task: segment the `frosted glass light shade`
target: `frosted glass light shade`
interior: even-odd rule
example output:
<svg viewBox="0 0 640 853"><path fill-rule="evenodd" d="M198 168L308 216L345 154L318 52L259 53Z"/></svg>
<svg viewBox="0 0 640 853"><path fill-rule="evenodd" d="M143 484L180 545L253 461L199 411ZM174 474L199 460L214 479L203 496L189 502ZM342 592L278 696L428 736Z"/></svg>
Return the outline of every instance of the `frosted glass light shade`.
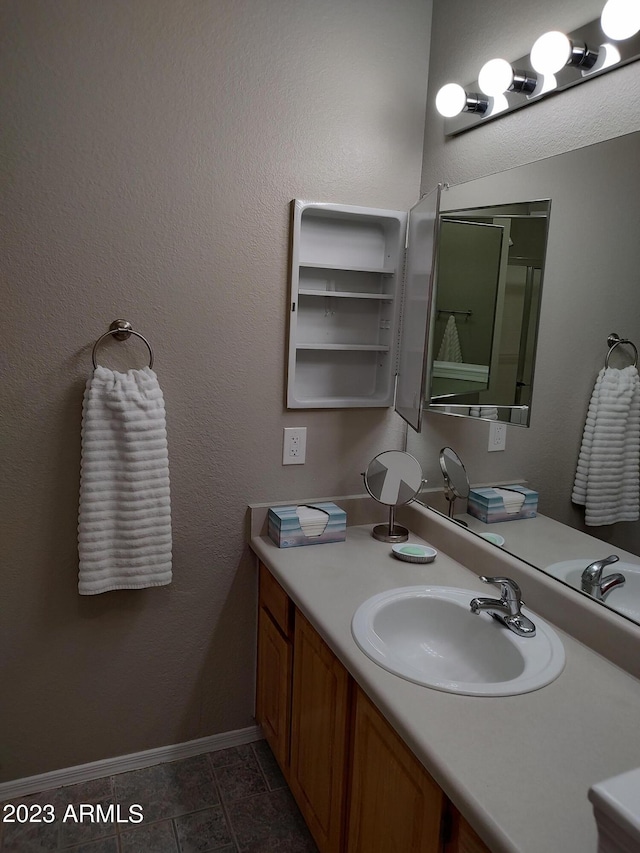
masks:
<svg viewBox="0 0 640 853"><path fill-rule="evenodd" d="M436 108L441 115L449 118L459 115L465 108L467 101L467 96L463 87L458 84L450 83L442 87L437 93L435 101Z"/></svg>
<svg viewBox="0 0 640 853"><path fill-rule="evenodd" d="M482 92L489 96L495 97L504 93L509 89L513 82L514 78L514 74L512 66L505 60L500 58L496 58L489 61L482 66L478 78L478 85Z"/></svg>
<svg viewBox="0 0 640 853"><path fill-rule="evenodd" d="M608 37L614 40L624 40L633 36L640 31L640 0L608 0L601 14L601 25L604 32Z"/></svg>
<svg viewBox="0 0 640 853"><path fill-rule="evenodd" d="M530 54L530 59L532 67L541 74L555 74L565 66L571 57L572 44L566 35L558 31L550 31L539 37L534 44Z"/></svg>

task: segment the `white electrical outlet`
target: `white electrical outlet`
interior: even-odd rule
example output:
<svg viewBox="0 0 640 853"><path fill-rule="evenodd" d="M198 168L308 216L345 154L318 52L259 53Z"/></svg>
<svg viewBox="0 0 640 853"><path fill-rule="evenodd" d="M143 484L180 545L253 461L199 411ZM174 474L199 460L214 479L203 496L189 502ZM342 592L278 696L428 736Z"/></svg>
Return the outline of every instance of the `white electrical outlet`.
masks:
<svg viewBox="0 0 640 853"><path fill-rule="evenodd" d="M506 424L500 422L492 421L489 428L489 436L488 451L504 451L506 447Z"/></svg>
<svg viewBox="0 0 640 853"><path fill-rule="evenodd" d="M304 464L306 456L306 427L295 427L293 428L284 428L283 433L283 456L282 465Z"/></svg>

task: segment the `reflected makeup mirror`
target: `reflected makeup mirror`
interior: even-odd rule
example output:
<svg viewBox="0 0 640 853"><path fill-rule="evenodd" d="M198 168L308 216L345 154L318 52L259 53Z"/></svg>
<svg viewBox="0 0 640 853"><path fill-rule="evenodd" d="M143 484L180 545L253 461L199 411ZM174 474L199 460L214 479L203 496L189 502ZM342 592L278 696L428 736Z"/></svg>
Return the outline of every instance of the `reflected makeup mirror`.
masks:
<svg viewBox="0 0 640 853"><path fill-rule="evenodd" d="M363 473L365 487L370 496L379 503L389 506L389 523L375 526L372 531L372 536L380 541L395 543L407 541L409 533L408 529L395 523L395 506L407 504L414 500L423 487L423 473L419 461L409 454L401 451L385 451L374 458Z"/></svg>
<svg viewBox="0 0 640 853"><path fill-rule="evenodd" d="M448 447L443 447L440 452L439 459L441 469L445 483L445 496L449 504L448 517L464 526L469 526L462 520L454 519L454 506L456 498L461 498L465 499L469 496L470 486L466 470L461 460L452 448Z"/></svg>

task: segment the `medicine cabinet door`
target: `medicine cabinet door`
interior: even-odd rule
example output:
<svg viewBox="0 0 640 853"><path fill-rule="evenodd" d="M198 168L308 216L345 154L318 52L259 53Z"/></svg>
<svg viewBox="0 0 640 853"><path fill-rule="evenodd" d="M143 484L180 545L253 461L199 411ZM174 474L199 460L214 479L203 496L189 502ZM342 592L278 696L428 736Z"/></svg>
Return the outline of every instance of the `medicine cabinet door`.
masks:
<svg viewBox="0 0 640 853"><path fill-rule="evenodd" d="M400 333L395 411L403 417L416 431L420 432L427 381L427 358L435 266L437 251L438 221L441 184L415 204L409 213L406 264Z"/></svg>

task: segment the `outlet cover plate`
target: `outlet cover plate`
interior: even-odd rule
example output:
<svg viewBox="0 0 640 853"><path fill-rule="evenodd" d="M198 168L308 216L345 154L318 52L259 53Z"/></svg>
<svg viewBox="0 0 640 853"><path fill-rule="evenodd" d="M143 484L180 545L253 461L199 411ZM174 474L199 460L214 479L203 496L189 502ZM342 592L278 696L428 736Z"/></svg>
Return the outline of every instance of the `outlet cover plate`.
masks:
<svg viewBox="0 0 640 853"><path fill-rule="evenodd" d="M282 465L289 465L304 464L306 457L306 427L283 428L283 452Z"/></svg>

